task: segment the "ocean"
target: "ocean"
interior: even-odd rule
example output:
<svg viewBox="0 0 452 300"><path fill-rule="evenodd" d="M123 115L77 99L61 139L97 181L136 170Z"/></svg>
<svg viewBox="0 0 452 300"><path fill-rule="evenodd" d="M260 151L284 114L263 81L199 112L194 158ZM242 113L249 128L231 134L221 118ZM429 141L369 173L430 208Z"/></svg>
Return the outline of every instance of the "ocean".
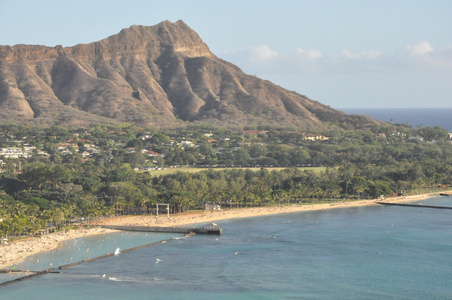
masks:
<svg viewBox="0 0 452 300"><path fill-rule="evenodd" d="M48 274L0 288L0 298L65 299L450 299L452 295L452 231L451 210L388 206L366 206L302 212L229 220L217 222L223 229L223 236L198 235L187 237L167 234L163 235L125 232L68 241L58 251L34 256L25 261L29 268L61 265L83 257L93 257L113 252L118 248L124 249L161 240L171 239L164 243L71 267L59 273ZM442 206L452 206L452 197L434 197L421 203Z"/></svg>
<svg viewBox="0 0 452 300"><path fill-rule="evenodd" d="M417 126L421 126L425 127L429 126L433 127L440 126L452 133L452 108L342 108L341 110L347 113L356 114L368 115L375 119L388 122L395 124L397 123L401 124L406 123L416 128Z"/></svg>

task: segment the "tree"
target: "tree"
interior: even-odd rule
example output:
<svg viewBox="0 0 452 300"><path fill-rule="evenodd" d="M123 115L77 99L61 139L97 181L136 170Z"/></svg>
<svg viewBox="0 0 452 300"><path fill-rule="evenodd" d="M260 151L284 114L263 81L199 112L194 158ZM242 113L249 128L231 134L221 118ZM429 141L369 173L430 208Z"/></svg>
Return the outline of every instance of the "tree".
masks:
<svg viewBox="0 0 452 300"><path fill-rule="evenodd" d="M296 149L289 152L290 158L290 163L295 166L304 164L308 163L310 159L310 155L308 150L303 148L298 148L300 149Z"/></svg>
<svg viewBox="0 0 452 300"><path fill-rule="evenodd" d="M111 184L108 190L108 195L112 196L115 199L124 200L124 202L127 206L130 214L130 209L140 207L142 199L145 197L141 191L137 186L130 182L118 182Z"/></svg>
<svg viewBox="0 0 452 300"><path fill-rule="evenodd" d="M38 190L43 188L43 185L50 185L51 183L52 171L50 166L43 163L37 163L33 165L27 165L23 170L21 177L21 179L25 181L30 189L36 189Z"/></svg>
<svg viewBox="0 0 452 300"><path fill-rule="evenodd" d="M140 139L136 139L136 138L131 140L127 143L126 147L135 148L135 151L140 153L143 148L143 141Z"/></svg>
<svg viewBox="0 0 452 300"><path fill-rule="evenodd" d="M345 197L347 197L348 196L349 186L354 175L356 170L356 167L353 165L349 163L346 163L339 167L338 172L339 170L339 176L342 181L344 184L345 185L344 188Z"/></svg>
<svg viewBox="0 0 452 300"><path fill-rule="evenodd" d="M242 148L238 148L234 153L234 158L235 164L240 165L245 165L247 164L250 157L248 151Z"/></svg>
<svg viewBox="0 0 452 300"><path fill-rule="evenodd" d="M381 196L381 195L385 196L390 195L392 195L392 190L390 187L390 182L381 180L377 180L375 181L371 181L368 186L366 190L366 193L373 198L376 198Z"/></svg>
<svg viewBox="0 0 452 300"><path fill-rule="evenodd" d="M122 164L118 167L115 167L111 169L108 173L108 180L111 182L117 182L131 180L129 179L133 178L134 172L129 164Z"/></svg>
<svg viewBox="0 0 452 300"><path fill-rule="evenodd" d="M155 144L160 144L162 145L167 142L170 141L170 138L166 135L162 133L156 133L151 137L150 141Z"/></svg>
<svg viewBox="0 0 452 300"><path fill-rule="evenodd" d="M367 186L367 182L364 177L360 176L354 176L351 180L350 185L351 190L352 188L353 193L353 197L355 197L355 194L358 194L358 197L366 190Z"/></svg>
<svg viewBox="0 0 452 300"><path fill-rule="evenodd" d="M288 202L290 197L288 192L285 190L278 189L280 190L275 190L271 192L271 195L274 203L278 203L278 205L283 205L287 203L285 202Z"/></svg>
<svg viewBox="0 0 452 300"><path fill-rule="evenodd" d="M417 133L426 140L429 141L438 141L447 140L449 137L448 131L438 126L434 127L427 127L418 129Z"/></svg>
<svg viewBox="0 0 452 300"><path fill-rule="evenodd" d="M124 156L124 162L127 163L128 163L133 167L143 166L145 164L146 160L144 156L139 152L131 152L133 153L129 153Z"/></svg>
<svg viewBox="0 0 452 300"><path fill-rule="evenodd" d="M266 155L268 151L266 147L264 145L258 144L253 144L250 149L249 151L249 155L254 158L258 158Z"/></svg>

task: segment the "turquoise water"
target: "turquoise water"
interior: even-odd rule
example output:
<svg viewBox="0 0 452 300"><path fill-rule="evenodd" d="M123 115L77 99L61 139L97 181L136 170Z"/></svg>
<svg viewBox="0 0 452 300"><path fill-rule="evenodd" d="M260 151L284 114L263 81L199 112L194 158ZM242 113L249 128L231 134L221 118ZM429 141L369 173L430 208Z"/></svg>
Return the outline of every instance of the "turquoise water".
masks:
<svg viewBox="0 0 452 300"><path fill-rule="evenodd" d="M25 297L32 295L34 299L268 299L446 299L452 298L452 279L449 274L452 267L452 210L443 210L388 206L372 206L294 213L218 222L223 229L223 236L209 236L201 235L184 238L178 237L165 243L72 267L59 274L49 274L1 288L0 298ZM445 197L428 200L430 204L452 206L452 199ZM68 245L62 258L81 252L76 245ZM57 264L56 253L39 257L40 262L52 260ZM85 239L83 245L92 249L100 241ZM104 252L110 252L118 244L113 242ZM130 233L122 236L122 240L131 241ZM148 243L149 235L141 240L136 242ZM169 236L155 236L151 239L165 239Z"/></svg>

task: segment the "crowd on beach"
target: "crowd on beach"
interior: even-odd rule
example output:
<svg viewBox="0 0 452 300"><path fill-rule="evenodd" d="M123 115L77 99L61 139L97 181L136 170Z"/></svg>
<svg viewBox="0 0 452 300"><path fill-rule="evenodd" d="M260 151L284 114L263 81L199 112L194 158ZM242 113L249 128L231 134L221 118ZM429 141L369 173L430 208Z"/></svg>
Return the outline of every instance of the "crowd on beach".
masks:
<svg viewBox="0 0 452 300"><path fill-rule="evenodd" d="M102 225L144 226L196 226L199 224L209 223L214 221L267 215L301 211L317 210L324 209L356 206L375 205L375 200L362 200L350 202L342 202L326 204L298 205L286 206L260 207L222 210L218 211L204 211L188 213L166 216L167 215L155 216L131 216L115 217L104 219L90 228L83 228L53 233L31 238L21 239L15 241L11 243L0 246L0 269L6 269L14 265L18 265L30 255L53 250L57 247L59 242L70 239L100 234L105 234L113 232L115 230L106 229L98 226ZM385 199L386 202L394 202L413 201L437 195L435 194L426 194L424 195L410 196Z"/></svg>

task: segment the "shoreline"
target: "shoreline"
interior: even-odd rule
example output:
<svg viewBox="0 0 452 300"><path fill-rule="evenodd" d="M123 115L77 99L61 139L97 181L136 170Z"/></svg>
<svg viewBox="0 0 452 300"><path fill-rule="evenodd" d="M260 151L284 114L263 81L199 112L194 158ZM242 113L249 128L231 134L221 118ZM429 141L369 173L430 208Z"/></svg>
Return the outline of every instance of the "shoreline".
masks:
<svg viewBox="0 0 452 300"><path fill-rule="evenodd" d="M286 206L271 206L244 208L235 208L218 211L198 211L175 215L170 215L170 217L162 216L157 218L154 216L124 216L106 220L98 225L112 225L135 226L165 226L170 227L193 226L212 222L216 221L227 220L238 218L255 217L285 213L322 210L328 209L339 208L363 206L378 206L381 199L371 199L369 200L362 200L338 202L319 204L310 204L302 205L294 204ZM432 197L439 196L439 192L408 196L392 197L384 199L384 202L396 203L403 202L416 201Z"/></svg>
<svg viewBox="0 0 452 300"><path fill-rule="evenodd" d="M361 200L320 204L313 204L301 205L295 204L287 206L258 207L246 208L236 208L218 211L199 211L167 216L162 215L158 217L145 215L116 217L103 220L93 226L110 225L151 226L182 227L185 226L195 226L216 221L250 217L255 217L286 213L306 211L312 211L339 208L378 205L376 202L382 199L372 199L370 200ZM0 269L6 269L12 266L17 266L29 256L43 252L50 251L56 249L60 242L67 240L94 235L112 233L118 231L99 227L69 230L65 232L58 232L37 237L32 237L15 241L11 244L0 246ZM393 197L384 199L384 201L394 203L415 201L437 196L440 192L408 196Z"/></svg>

